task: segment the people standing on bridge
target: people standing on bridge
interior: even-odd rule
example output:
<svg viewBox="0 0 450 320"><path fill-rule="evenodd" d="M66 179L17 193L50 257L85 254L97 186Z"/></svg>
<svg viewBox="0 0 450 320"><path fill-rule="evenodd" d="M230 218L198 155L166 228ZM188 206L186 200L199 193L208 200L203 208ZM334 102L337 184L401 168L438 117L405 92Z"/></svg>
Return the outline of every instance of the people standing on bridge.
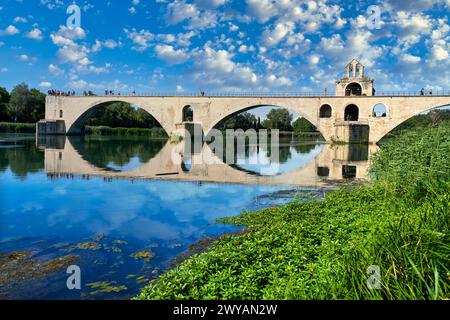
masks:
<svg viewBox="0 0 450 320"><path fill-rule="evenodd" d="M424 96L425 94L425 90L423 87L420 91L420 96Z"/></svg>
<svg viewBox="0 0 450 320"><path fill-rule="evenodd" d="M136 92L137 91L133 90L132 95L135 96L136 96Z"/></svg>
<svg viewBox="0 0 450 320"><path fill-rule="evenodd" d="M429 94L430 96L434 94L433 93L432 89L430 89Z"/></svg>
<svg viewBox="0 0 450 320"><path fill-rule="evenodd" d="M327 88L325 88L324 91L324 96L327 96Z"/></svg>
<svg viewBox="0 0 450 320"><path fill-rule="evenodd" d="M105 96L108 96L108 90L105 90Z"/></svg>

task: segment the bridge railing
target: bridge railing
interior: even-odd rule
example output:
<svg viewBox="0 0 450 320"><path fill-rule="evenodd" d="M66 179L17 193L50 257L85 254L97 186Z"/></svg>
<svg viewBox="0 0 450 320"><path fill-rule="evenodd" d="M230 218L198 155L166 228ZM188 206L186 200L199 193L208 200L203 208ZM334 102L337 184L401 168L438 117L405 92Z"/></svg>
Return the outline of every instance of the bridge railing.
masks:
<svg viewBox="0 0 450 320"><path fill-rule="evenodd" d="M122 97L120 96L129 97L204 97L280 97L335 97L335 92L253 92L206 92L202 93L188 92L121 92L117 91L112 94L98 93L100 94L75 93L75 95L63 93L56 95L59 96L99 96L103 97L107 96ZM384 91L376 92L375 96L382 97L398 97L405 96L403 97L426 96L450 96L450 90L433 90L432 92L428 91L423 92L419 91Z"/></svg>

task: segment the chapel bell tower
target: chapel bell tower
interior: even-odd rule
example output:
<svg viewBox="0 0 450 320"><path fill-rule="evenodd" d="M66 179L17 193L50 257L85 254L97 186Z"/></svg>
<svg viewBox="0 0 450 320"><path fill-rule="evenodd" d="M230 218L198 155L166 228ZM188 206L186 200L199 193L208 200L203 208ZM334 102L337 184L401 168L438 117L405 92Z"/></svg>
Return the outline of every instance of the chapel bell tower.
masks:
<svg viewBox="0 0 450 320"><path fill-rule="evenodd" d="M354 59L345 67L345 76L340 80L336 82L336 96L372 96L375 94L374 85L374 80L370 78L365 76L365 67L358 60Z"/></svg>

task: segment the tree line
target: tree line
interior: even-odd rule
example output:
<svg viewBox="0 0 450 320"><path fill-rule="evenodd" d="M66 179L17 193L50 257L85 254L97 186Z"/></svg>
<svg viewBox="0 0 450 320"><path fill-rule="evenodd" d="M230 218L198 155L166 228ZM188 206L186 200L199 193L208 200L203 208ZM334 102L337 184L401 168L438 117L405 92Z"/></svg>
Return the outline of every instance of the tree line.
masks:
<svg viewBox="0 0 450 320"><path fill-rule="evenodd" d="M230 117L221 122L218 126L219 129L242 129L244 130L253 129L257 130L262 129L268 129L266 130L276 129L287 132L316 132L317 128L307 120L301 117L297 119L293 122L293 115L286 109L277 108L271 110L262 122L260 117L257 118L255 115L248 112L241 113Z"/></svg>
<svg viewBox="0 0 450 320"><path fill-rule="evenodd" d="M45 101L46 95L37 89L33 88L29 89L28 84L22 83L14 87L10 94L5 88L0 87L0 122L10 122L31 123L35 123L45 117Z"/></svg>

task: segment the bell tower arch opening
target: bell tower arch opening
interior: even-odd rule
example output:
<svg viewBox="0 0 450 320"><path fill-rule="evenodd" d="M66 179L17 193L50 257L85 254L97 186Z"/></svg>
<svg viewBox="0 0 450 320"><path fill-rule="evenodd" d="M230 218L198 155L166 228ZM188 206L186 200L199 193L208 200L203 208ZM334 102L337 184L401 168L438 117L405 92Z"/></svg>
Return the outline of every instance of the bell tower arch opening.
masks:
<svg viewBox="0 0 450 320"><path fill-rule="evenodd" d="M348 84L345 91L345 95L348 96L361 96L362 94L362 88L360 84L355 82Z"/></svg>

